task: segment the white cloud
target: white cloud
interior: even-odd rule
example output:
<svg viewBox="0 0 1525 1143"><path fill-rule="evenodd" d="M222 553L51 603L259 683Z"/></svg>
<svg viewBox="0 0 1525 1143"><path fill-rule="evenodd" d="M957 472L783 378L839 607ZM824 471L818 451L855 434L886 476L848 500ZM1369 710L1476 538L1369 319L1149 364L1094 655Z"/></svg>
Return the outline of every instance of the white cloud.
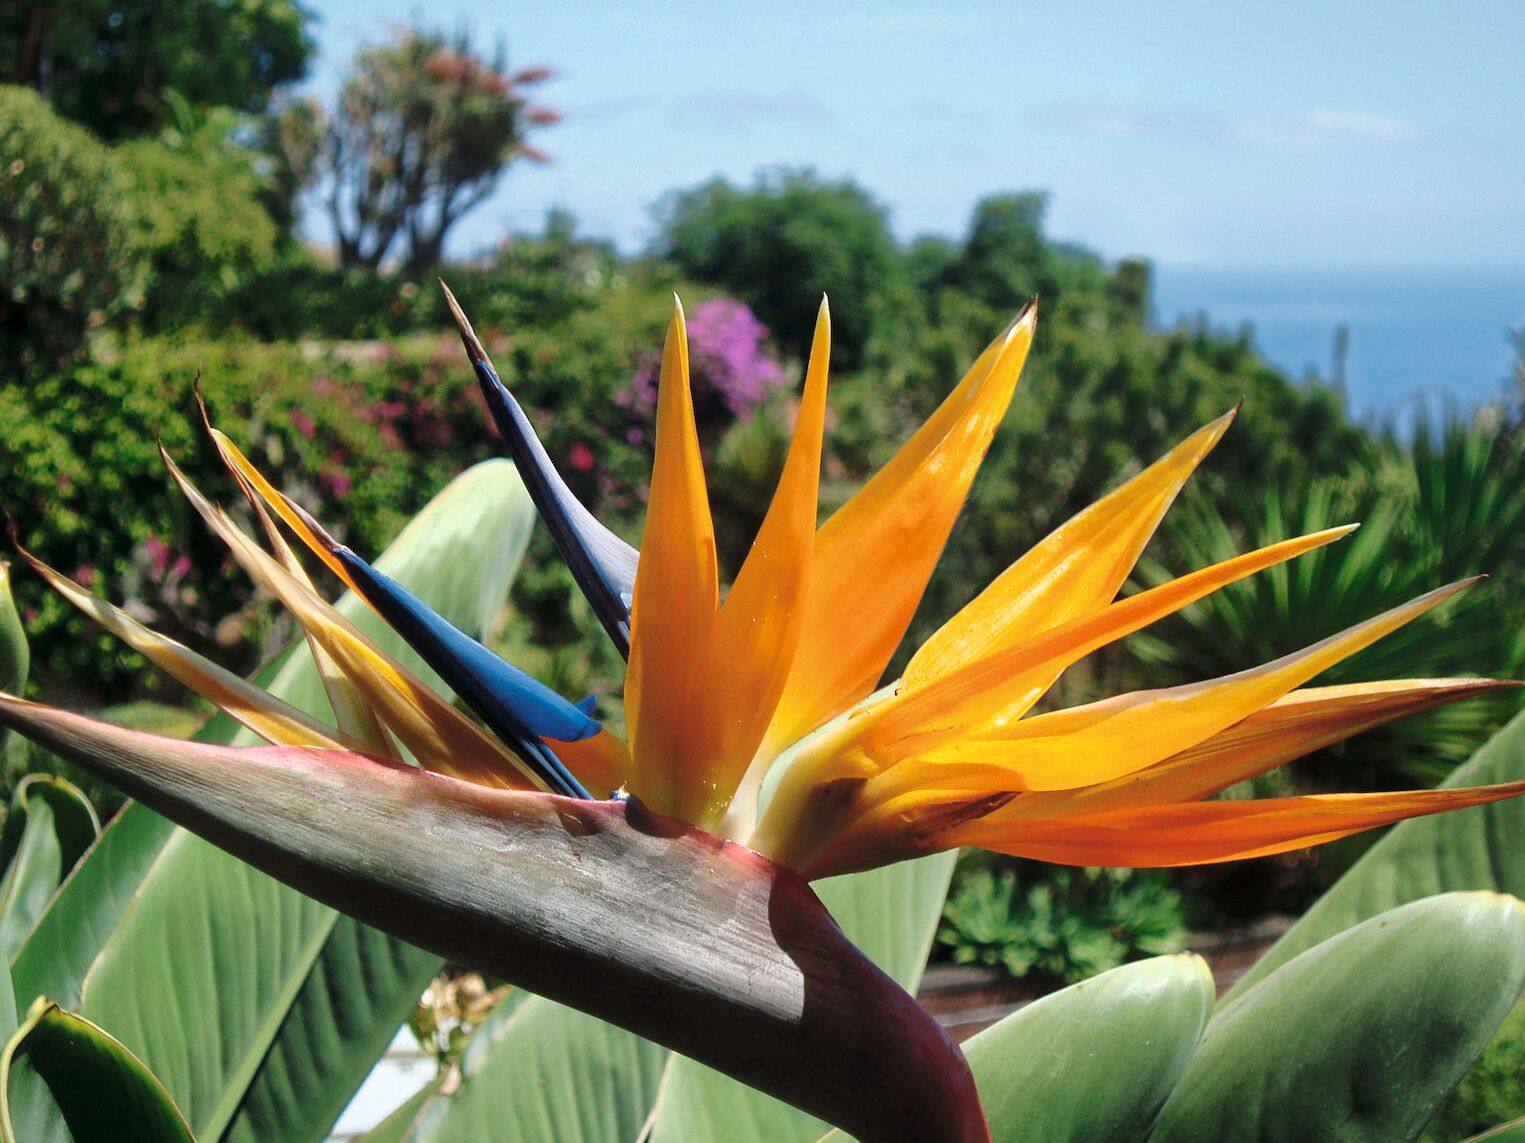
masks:
<svg viewBox="0 0 1525 1143"><path fill-rule="evenodd" d="M1318 109L1296 118L1259 121L1248 121L1239 127L1246 142L1262 142L1291 149L1315 150L1356 145L1405 146L1421 142L1427 134L1418 124L1404 119L1360 111Z"/></svg>
<svg viewBox="0 0 1525 1143"><path fill-rule="evenodd" d="M650 97L637 96L625 98L609 98L570 105L565 110L567 122L577 126L592 124L613 124L650 111L656 108L658 102Z"/></svg>
<svg viewBox="0 0 1525 1143"><path fill-rule="evenodd" d="M884 118L895 123L915 123L939 129L956 129L983 130L991 124L992 116L987 109L955 105L947 101L936 99L922 99L884 108L882 114Z"/></svg>
<svg viewBox="0 0 1525 1143"><path fill-rule="evenodd" d="M1197 142L1222 142L1231 135L1231 126L1220 118L1183 109L1161 108L1116 101L1093 101L1087 100L1044 104L1031 109L1027 116L1028 121L1039 126L1111 138L1168 138Z"/></svg>
<svg viewBox="0 0 1525 1143"><path fill-rule="evenodd" d="M1151 107L1147 105L1112 101L1073 101L1040 105L1030 110L1026 118L1034 125L1096 136L1121 139L1163 139L1200 144L1289 151L1325 151L1367 147L1403 147L1423 142L1429 135L1422 126L1410 120L1357 110L1316 109L1299 115L1230 118L1192 109Z"/></svg>
<svg viewBox="0 0 1525 1143"><path fill-rule="evenodd" d="M839 121L835 112L821 100L800 88L775 93L740 89L711 89L663 99L641 96L603 99L569 106L566 110L566 124L572 127L590 125L605 127L637 119L660 123L663 128L687 132L745 138L765 130L782 128L801 135L824 135L834 132Z"/></svg>
<svg viewBox="0 0 1525 1143"><path fill-rule="evenodd" d="M731 136L751 134L761 129L784 127L803 133L818 134L829 133L836 128L837 115L822 101L811 93L798 89L774 93L738 89L702 91L668 102L666 112L667 121L675 128Z"/></svg>

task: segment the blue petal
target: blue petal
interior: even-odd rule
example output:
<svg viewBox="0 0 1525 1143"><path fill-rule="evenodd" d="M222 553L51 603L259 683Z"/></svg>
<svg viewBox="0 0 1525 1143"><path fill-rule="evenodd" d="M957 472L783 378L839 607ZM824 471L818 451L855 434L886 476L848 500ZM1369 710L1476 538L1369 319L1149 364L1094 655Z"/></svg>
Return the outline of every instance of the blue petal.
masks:
<svg viewBox="0 0 1525 1143"><path fill-rule="evenodd" d="M602 725L578 707L450 624L410 592L339 544L331 547L369 603L443 679L495 734L532 764L555 792L583 799L591 796L541 739L572 741L592 737Z"/></svg>
<svg viewBox="0 0 1525 1143"><path fill-rule="evenodd" d="M572 493L555 468L519 404L503 384L451 292L441 284L493 419L542 519L551 531L553 540L591 606L623 656L629 654L629 602L632 596L639 552L599 522Z"/></svg>

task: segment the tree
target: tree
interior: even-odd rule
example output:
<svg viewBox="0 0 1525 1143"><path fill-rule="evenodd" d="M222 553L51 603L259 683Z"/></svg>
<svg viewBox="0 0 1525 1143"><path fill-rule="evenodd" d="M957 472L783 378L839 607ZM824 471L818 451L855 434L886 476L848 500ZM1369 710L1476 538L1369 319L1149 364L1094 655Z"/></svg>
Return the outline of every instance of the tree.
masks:
<svg viewBox="0 0 1525 1143"><path fill-rule="evenodd" d="M254 114L263 111L276 87L303 77L314 46L307 28L313 15L299 0L12 0L0 25L0 82L29 86L47 96L61 115L81 123L109 142L158 132L172 120L171 92L193 105L225 107Z"/></svg>
<svg viewBox="0 0 1525 1143"><path fill-rule="evenodd" d="M991 195L976 204L962 255L951 272L951 283L986 304L1002 310L1012 308L1026 297L1045 290L1052 256L1043 236L1043 223L1048 197L1040 192Z"/></svg>
<svg viewBox="0 0 1525 1143"><path fill-rule="evenodd" d="M128 186L117 157L84 129L57 116L34 91L0 85L0 263L0 389L15 382L15 375L36 366L47 371L65 367L85 350L90 331L140 302L145 269L143 254L134 241Z"/></svg>
<svg viewBox="0 0 1525 1143"><path fill-rule="evenodd" d="M902 331L915 319L915 303L907 271L888 229L884 208L866 191L848 179L829 183L807 170L784 170L762 173L750 188L737 188L721 178L668 196L656 208L662 231L657 253L674 261L687 276L719 286L746 303L769 328L785 351L798 359L806 356L821 293L842 301L833 314L833 357L842 369L857 369L865 363L872 333Z"/></svg>
<svg viewBox="0 0 1525 1143"><path fill-rule="evenodd" d="M475 56L464 35L450 41L436 33L412 31L387 44L361 51L331 117L313 122L320 138L307 177L327 189L327 204L343 265L378 268L401 241L406 268L413 273L439 263L450 226L492 194L509 163L520 158L544 162L545 155L525 141L530 131L559 121L558 113L530 103L523 92L551 77L543 67L507 74L501 50L491 64ZM307 145L297 119L307 111L290 115L290 145Z"/></svg>
<svg viewBox="0 0 1525 1143"><path fill-rule="evenodd" d="M202 115L182 106L180 124L157 139L134 139L113 149L128 184L137 243L150 260L150 276L141 318L149 328L166 328L205 313L208 305L272 262L281 234L264 205L268 189L260 171L261 155L236 141L243 118L223 108Z"/></svg>

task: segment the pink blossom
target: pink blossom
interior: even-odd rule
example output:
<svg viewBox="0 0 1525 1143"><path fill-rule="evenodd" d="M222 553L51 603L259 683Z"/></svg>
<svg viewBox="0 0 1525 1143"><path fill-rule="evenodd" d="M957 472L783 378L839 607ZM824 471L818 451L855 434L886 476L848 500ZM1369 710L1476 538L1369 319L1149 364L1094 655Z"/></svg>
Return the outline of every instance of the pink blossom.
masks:
<svg viewBox="0 0 1525 1143"><path fill-rule="evenodd" d="M745 304L727 297L699 303L687 321L690 363L697 401L707 393L718 400L736 420L749 415L773 390L786 384L785 372L765 347L768 331ZM653 357L644 362L630 384L636 403L649 408L655 405L660 359Z"/></svg>
<svg viewBox="0 0 1525 1143"><path fill-rule="evenodd" d="M347 495L352 486L352 478L342 470L335 469L321 473L318 478L320 482L333 498L340 499Z"/></svg>
<svg viewBox="0 0 1525 1143"><path fill-rule="evenodd" d="M291 414L292 422L303 437L311 441L316 435L316 426L311 417L301 410L293 410Z"/></svg>
<svg viewBox="0 0 1525 1143"><path fill-rule="evenodd" d="M144 542L144 548L148 556L155 576L162 577L170 562L170 548L156 535L150 535Z"/></svg>

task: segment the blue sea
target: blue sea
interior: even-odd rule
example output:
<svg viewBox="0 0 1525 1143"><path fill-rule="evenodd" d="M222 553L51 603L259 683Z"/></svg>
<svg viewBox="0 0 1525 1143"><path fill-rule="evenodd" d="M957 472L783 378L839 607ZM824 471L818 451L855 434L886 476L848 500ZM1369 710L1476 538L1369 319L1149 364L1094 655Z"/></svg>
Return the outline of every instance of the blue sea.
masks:
<svg viewBox="0 0 1525 1143"><path fill-rule="evenodd" d="M1525 327L1525 271L1403 273L1388 271L1248 271L1189 265L1164 265L1155 267L1154 316L1161 327L1205 313L1212 326L1233 331L1247 324L1262 355L1295 378L1332 377L1337 327L1345 323L1349 331L1345 373L1348 407L1353 416L1366 422L1408 422L1421 408L1469 410L1500 395L1511 382L1516 354L1508 331Z"/></svg>

